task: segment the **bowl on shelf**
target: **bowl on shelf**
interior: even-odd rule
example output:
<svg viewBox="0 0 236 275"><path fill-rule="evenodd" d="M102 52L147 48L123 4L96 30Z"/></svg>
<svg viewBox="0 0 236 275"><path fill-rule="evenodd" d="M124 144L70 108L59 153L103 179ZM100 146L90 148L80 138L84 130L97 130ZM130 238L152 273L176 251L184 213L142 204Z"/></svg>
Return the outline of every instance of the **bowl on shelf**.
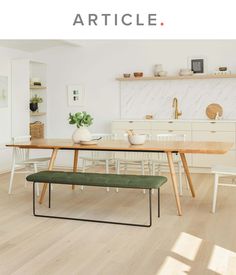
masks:
<svg viewBox="0 0 236 275"><path fill-rule="evenodd" d="M143 72L134 72L134 77L143 77Z"/></svg>
<svg viewBox="0 0 236 275"><path fill-rule="evenodd" d="M158 74L158 76L163 77L167 76L167 71L160 71Z"/></svg>
<svg viewBox="0 0 236 275"><path fill-rule="evenodd" d="M131 145L141 145L145 143L146 139L146 134L136 134L132 135L128 135L128 140Z"/></svg>
<svg viewBox="0 0 236 275"><path fill-rule="evenodd" d="M130 78L131 74L129 73L124 73L123 76L125 78Z"/></svg>
<svg viewBox="0 0 236 275"><path fill-rule="evenodd" d="M179 74L181 76L192 76L193 75L193 71L189 69L180 69Z"/></svg>

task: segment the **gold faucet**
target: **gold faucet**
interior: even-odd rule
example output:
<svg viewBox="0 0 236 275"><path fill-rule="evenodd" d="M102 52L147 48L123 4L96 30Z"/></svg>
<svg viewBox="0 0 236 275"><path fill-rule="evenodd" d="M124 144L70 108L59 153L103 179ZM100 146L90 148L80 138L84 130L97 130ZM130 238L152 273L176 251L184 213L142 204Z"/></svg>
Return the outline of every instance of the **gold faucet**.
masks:
<svg viewBox="0 0 236 275"><path fill-rule="evenodd" d="M174 118L177 119L182 115L182 112L178 110L178 99L175 97L173 100L172 107L175 108L174 111Z"/></svg>

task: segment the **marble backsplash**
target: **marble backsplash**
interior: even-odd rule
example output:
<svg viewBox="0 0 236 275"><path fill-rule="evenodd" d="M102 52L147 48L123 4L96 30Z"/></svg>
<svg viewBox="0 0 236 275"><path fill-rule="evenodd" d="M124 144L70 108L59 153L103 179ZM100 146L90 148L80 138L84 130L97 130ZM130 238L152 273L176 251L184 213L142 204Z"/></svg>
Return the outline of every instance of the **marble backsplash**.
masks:
<svg viewBox="0 0 236 275"><path fill-rule="evenodd" d="M172 99L177 96L179 103L179 110L183 112L181 118L186 119L207 119L205 112L207 105L214 103L220 104L223 108L223 119L236 119L236 79L230 78L232 79L212 79L190 80L181 80L135 81L121 81L120 86L120 118L122 119L131 118L140 119L144 118L146 114L152 114L155 119L168 119L173 118Z"/></svg>

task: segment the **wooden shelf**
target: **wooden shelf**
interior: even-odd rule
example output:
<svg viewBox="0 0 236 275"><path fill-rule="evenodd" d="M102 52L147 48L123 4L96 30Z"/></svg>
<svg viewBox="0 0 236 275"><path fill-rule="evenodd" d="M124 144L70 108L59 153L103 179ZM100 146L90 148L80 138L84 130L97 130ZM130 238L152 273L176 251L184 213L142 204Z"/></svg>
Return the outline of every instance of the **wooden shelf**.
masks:
<svg viewBox="0 0 236 275"><path fill-rule="evenodd" d="M46 115L46 112L30 112L30 115L33 116L42 116Z"/></svg>
<svg viewBox="0 0 236 275"><path fill-rule="evenodd" d="M231 78L236 78L236 74L227 74L223 75L219 74L220 75L210 74L196 74L198 75L186 76L181 76L175 75L177 76L156 77L152 76L136 77L125 78L121 77L122 78L116 78L116 80L121 81L137 81L156 80L176 80L195 79L212 79Z"/></svg>
<svg viewBox="0 0 236 275"><path fill-rule="evenodd" d="M44 86L32 86L31 84L30 89L41 90L46 89L46 87Z"/></svg>

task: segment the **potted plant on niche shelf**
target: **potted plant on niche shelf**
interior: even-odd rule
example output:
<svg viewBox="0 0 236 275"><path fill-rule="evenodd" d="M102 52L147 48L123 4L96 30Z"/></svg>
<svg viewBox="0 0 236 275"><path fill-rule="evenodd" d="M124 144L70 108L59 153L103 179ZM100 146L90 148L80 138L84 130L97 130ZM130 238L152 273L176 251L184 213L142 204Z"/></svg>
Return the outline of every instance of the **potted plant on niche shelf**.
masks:
<svg viewBox="0 0 236 275"><path fill-rule="evenodd" d="M42 103L43 101L43 99L36 94L36 95L33 96L30 100L30 109L33 113L34 112L38 110L38 103Z"/></svg>
<svg viewBox="0 0 236 275"><path fill-rule="evenodd" d="M88 112L82 111L84 112L78 112L74 114L69 113L69 124L76 124L77 128L74 132L72 136L72 138L75 143L79 143L81 141L90 141L91 139L91 134L88 129L89 126L92 125L93 121L93 119L90 114L86 113Z"/></svg>

